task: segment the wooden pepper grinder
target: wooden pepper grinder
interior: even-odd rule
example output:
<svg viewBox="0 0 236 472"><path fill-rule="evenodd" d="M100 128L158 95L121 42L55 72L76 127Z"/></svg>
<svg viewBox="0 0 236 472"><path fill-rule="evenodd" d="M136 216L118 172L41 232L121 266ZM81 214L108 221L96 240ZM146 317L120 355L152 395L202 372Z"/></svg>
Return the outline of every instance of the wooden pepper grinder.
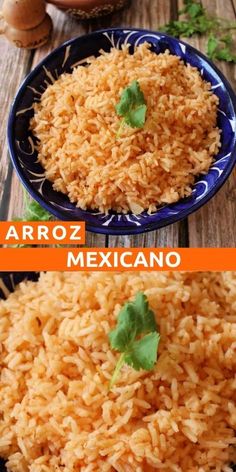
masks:
<svg viewBox="0 0 236 472"><path fill-rule="evenodd" d="M52 21L50 17L46 12L46 4L45 0L4 0L2 11L0 14L1 19L5 22L4 27L0 30L0 34L4 34L11 43L20 48L33 49L40 47L48 41L51 36L52 30Z"/></svg>

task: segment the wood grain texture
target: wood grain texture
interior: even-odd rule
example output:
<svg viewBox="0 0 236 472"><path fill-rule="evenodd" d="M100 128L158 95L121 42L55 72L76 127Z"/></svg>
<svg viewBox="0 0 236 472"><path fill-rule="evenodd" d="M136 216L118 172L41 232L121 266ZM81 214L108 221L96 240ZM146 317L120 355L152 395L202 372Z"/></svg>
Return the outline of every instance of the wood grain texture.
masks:
<svg viewBox="0 0 236 472"><path fill-rule="evenodd" d="M223 187L211 201L194 214L190 216L188 220L189 224L189 243L190 247L236 247L236 172L234 172ZM222 2L222 0L203 0L202 3L212 15L216 15L223 18L231 20L235 20L235 13L231 1ZM222 62L218 62L217 65L228 79L235 90L236 88L236 67L232 65ZM191 43L204 52L206 51L206 39L191 39Z"/></svg>
<svg viewBox="0 0 236 472"><path fill-rule="evenodd" d="M8 42L2 34L0 37L0 117L0 152L1 150L0 164L0 220L8 219L8 209L10 197L12 193L12 189L11 185L13 172L8 153L6 133L7 131L7 125L11 104L17 89L30 68L32 56L31 52L17 49ZM22 195L20 192L14 192L15 196L17 195L18 202L21 207ZM0 8L1 10L2 0L0 0ZM12 213L14 213L14 206L12 209ZM17 214L17 208L15 208L16 212Z"/></svg>
<svg viewBox="0 0 236 472"><path fill-rule="evenodd" d="M236 15L236 0L231 0L233 8L234 8L234 12Z"/></svg>
<svg viewBox="0 0 236 472"><path fill-rule="evenodd" d="M181 0L132 0L129 7L118 13L96 20L84 22L77 22L52 6L48 6L48 10L53 19L54 27L52 41L35 52L21 51L12 46L1 36L0 41L0 117L1 121L0 134L0 146L1 150L0 167L0 219L10 219L14 216L21 216L23 208L23 194L21 185L10 163L7 151L6 130L7 121L11 103L18 87L27 73L53 49L68 39L97 29L114 26L137 27L158 30L159 26L176 17L178 7L182 6ZM215 246L236 247L236 174L229 180L214 199L187 220L151 233L132 237L108 237L87 232L86 246L96 247L108 246L137 247L158 247L195 246ZM203 2L210 12L231 20L235 18L236 0L204 0ZM234 88L236 88L235 68L221 63L220 66L224 73L228 77ZM206 40L202 38L195 38L188 41L204 52Z"/></svg>
<svg viewBox="0 0 236 472"><path fill-rule="evenodd" d="M181 223L177 223L169 226L158 231L154 231L136 236L131 237L127 236L113 237L109 237L109 246L112 247L166 247L178 247L186 244L180 244L181 238L180 234L181 230Z"/></svg>

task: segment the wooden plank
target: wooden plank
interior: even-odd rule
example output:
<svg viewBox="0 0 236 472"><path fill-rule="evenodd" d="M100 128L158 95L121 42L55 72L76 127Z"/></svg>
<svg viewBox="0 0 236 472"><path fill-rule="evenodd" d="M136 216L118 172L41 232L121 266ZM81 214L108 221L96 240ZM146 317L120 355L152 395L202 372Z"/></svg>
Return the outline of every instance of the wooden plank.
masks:
<svg viewBox="0 0 236 472"><path fill-rule="evenodd" d="M236 185L236 173L234 172L224 186L212 200L201 209L192 215L189 219L189 241L190 247L236 247L236 195L235 191ZM211 0L203 0L202 2L211 14L231 20L235 19L235 13L231 1ZM217 62L218 66L231 83L235 91L236 88L236 76L235 74L236 68L232 65L227 64L223 62ZM195 47L205 52L206 48L206 39L200 38L195 38L190 41Z"/></svg>
<svg viewBox="0 0 236 472"><path fill-rule="evenodd" d="M136 236L131 237L125 236L109 237L109 247L163 247L174 247L181 246L180 241L180 235L179 235L181 224L177 223L164 228L158 231L154 231Z"/></svg>
<svg viewBox="0 0 236 472"><path fill-rule="evenodd" d="M6 135L7 123L11 105L16 91L30 67L32 55L30 51L19 50L8 42L2 34L0 37L0 66L1 76L0 99L0 121L1 125L0 132L0 145L1 149L0 164L0 220L7 219L8 213L8 208L11 191L12 167L8 153L7 140ZM13 213L18 211L13 205L12 212ZM18 195L19 200L22 201L21 195ZM2 5L2 0L0 0L0 10Z"/></svg>
<svg viewBox="0 0 236 472"><path fill-rule="evenodd" d="M137 2L133 2L131 8L126 13L125 9L122 15L122 22L117 18L117 23L114 18L114 25L119 26L119 24L126 26L140 27L149 29L158 30L158 27L168 22L175 15L176 7L176 2L163 0L158 1L148 0L139 1ZM176 223L177 224L169 226L158 231L147 233L137 236L109 236L109 247L156 247L179 246L179 238L182 228L185 232L185 225Z"/></svg>
<svg viewBox="0 0 236 472"><path fill-rule="evenodd" d="M236 13L236 0L230 0L232 1L232 5L234 9L235 15Z"/></svg>
<svg viewBox="0 0 236 472"><path fill-rule="evenodd" d="M123 26L130 27L145 28L149 29L158 30L158 26L163 24L169 21L170 15L170 7L171 3L174 3L174 0L134 0L130 2L130 7L123 10L122 12L118 12L110 17L103 17L100 21L96 22L98 27L110 27L108 26L117 27Z"/></svg>

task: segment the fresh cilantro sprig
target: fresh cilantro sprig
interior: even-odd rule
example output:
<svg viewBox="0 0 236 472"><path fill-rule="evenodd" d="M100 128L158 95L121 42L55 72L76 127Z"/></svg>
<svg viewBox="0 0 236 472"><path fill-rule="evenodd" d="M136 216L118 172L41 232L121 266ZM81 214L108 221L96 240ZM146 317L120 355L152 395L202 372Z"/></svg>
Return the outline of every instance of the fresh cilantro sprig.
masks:
<svg viewBox="0 0 236 472"><path fill-rule="evenodd" d="M116 111L119 116L123 117L119 127L118 136L119 136L124 126L127 125L133 128L143 128L146 120L147 107L145 98L138 81L134 80L128 87L124 89L121 95L120 102L116 106Z"/></svg>
<svg viewBox="0 0 236 472"><path fill-rule="evenodd" d="M205 8L200 3L193 0L185 0L183 10L179 11L179 15L185 14L188 18L185 20L178 20L172 21L160 28L161 30L173 36L180 37L178 36L190 37L195 34L199 34L201 35L206 33L210 30L217 27L219 21L217 18L213 18L208 15Z"/></svg>
<svg viewBox="0 0 236 472"><path fill-rule="evenodd" d="M211 16L198 0L184 0L184 8L179 13L179 15L186 14L186 20L178 20L172 21L160 28L164 32L176 37L182 36L187 38L192 36L195 34L201 35L206 34L210 34L207 44L207 54L211 59L236 63L236 57L233 53L233 49L234 43L232 34L232 30L236 29L236 22L234 22L219 18L215 16Z"/></svg>
<svg viewBox="0 0 236 472"><path fill-rule="evenodd" d="M207 44L207 53L209 58L213 60L219 59L217 60L225 61L231 63L236 63L236 55L232 53L233 47L233 39L231 35L229 34L223 37L219 38L218 38L212 34L209 38Z"/></svg>
<svg viewBox="0 0 236 472"><path fill-rule="evenodd" d="M136 370L138 371L142 369L149 371L153 369L157 359L158 348L160 340L160 336L153 311L150 310L147 298L144 293L139 292L133 302L126 303L121 310L118 316L117 325L115 329L109 333L110 346L121 353L109 385L110 390L113 387L117 380L121 369L124 364L128 364Z"/></svg>

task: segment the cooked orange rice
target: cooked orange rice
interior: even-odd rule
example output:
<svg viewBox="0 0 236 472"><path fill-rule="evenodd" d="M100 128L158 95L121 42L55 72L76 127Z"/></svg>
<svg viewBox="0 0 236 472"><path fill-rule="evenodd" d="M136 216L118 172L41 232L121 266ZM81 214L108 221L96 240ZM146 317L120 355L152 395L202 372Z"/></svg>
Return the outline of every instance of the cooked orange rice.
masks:
<svg viewBox="0 0 236 472"><path fill-rule="evenodd" d="M54 189L68 195L70 200L83 209L98 209L103 213L111 209L125 213L131 211L137 214L146 209L153 213L159 205L175 202L182 198L190 195L195 178L201 173L207 173L212 162L220 147L220 132L216 124L218 99L210 90L211 86L203 80L197 69L185 64L177 57L167 52L157 55L150 50L146 43L137 47L133 56L129 52L129 45L120 50L114 48L108 53L101 51L99 58L90 58L87 68L81 65L73 69L73 74L64 74L44 91L40 102L34 104L35 114L31 122L31 127L35 136L39 139L39 160L46 171L47 178L53 182ZM136 129L126 126L118 137L117 135L121 119L117 114L115 108L120 99L122 92L133 80L138 80L147 102L147 119L143 129Z"/></svg>
<svg viewBox="0 0 236 472"><path fill-rule="evenodd" d="M231 472L230 462L236 461L236 404L236 273L142 273L42 273L38 282L23 282L7 300L0 302L0 455L6 459L8 470L12 472L93 472L150 472L156 470L180 472ZM119 354L109 348L108 333L113 328L121 306L128 300L132 300L138 291L144 291L155 314L161 335L159 358L152 372L136 371L127 365L123 367L117 383L109 393L108 386Z"/></svg>

